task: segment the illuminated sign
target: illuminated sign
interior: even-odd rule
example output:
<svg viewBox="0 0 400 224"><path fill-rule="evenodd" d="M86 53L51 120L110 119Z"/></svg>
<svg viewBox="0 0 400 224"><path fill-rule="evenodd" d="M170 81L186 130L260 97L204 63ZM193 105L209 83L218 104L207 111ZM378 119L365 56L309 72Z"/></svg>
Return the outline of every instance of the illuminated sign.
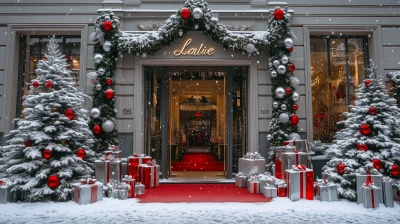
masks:
<svg viewBox="0 0 400 224"><path fill-rule="evenodd" d="M175 50L174 53L175 56L187 55L200 56L210 56L214 54L214 48L207 48L203 43L197 48L189 46L191 44L192 40L191 38L184 43L183 47L179 50Z"/></svg>

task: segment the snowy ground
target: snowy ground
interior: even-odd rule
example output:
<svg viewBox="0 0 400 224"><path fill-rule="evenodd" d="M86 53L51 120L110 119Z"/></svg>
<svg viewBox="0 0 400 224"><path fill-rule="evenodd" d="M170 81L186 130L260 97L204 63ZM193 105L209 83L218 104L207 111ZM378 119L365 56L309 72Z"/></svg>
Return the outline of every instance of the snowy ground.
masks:
<svg viewBox="0 0 400 224"><path fill-rule="evenodd" d="M286 198L279 198L269 203L195 203L189 204L185 203L167 204L156 203L148 204L142 204L133 199L122 201L106 198L104 201L89 205L78 205L73 202L61 203L29 203L0 205L0 223L105 223L109 224L116 223L134 223L138 222L151 223L199 223L203 224L214 223L303 223L307 224L316 223L320 224L325 223L400 223L400 207L397 203L394 208L386 208L381 204L379 209L366 209L359 205L345 201L335 202L305 201L291 202Z"/></svg>

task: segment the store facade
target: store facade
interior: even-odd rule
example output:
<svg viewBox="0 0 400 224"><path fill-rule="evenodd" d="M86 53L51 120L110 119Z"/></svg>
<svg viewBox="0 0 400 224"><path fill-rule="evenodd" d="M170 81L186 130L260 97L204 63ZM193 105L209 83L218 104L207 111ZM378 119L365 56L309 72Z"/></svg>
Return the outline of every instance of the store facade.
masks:
<svg viewBox="0 0 400 224"><path fill-rule="evenodd" d="M123 55L117 60L116 83L117 126L124 156L130 155L135 152L148 154L164 162L164 170L171 171L171 161L179 156L179 143L188 142L197 147L213 147L217 157L223 161L225 174L235 172L237 158L247 152L259 152L265 156L269 148L266 137L269 132L272 109L271 76L268 71L268 53L250 57L224 48L200 32L191 31L169 46L164 47L152 55ZM288 6L293 10L292 25L294 45L293 58L296 65L295 75L301 83L296 89L301 96L297 113L300 119L298 126L300 135L309 140L331 141L335 130L334 124L354 101L354 89L366 76L365 68L372 59L383 75L400 68L399 39L398 16L398 2L379 6L382 1L368 1L362 5L345 1L310 1L306 4L299 0L275 3L264 0L245 0L235 1L209 0L209 7L230 30L247 33L266 31L270 8ZM87 73L94 70L93 52L94 44L89 37L94 30L93 24L102 8L110 8L120 18L122 30L137 33L155 32L162 23L182 5L184 1L170 0L168 5L149 0L107 0L70 1L66 5L44 0L20 5L10 2L1 3L0 38L0 93L1 113L0 132L2 136L14 128L12 119L21 115L21 98L28 88L38 60L44 59L44 54L49 36L55 34L75 76L77 85L90 96L93 87L86 77ZM84 107L91 108L91 101L87 100Z"/></svg>

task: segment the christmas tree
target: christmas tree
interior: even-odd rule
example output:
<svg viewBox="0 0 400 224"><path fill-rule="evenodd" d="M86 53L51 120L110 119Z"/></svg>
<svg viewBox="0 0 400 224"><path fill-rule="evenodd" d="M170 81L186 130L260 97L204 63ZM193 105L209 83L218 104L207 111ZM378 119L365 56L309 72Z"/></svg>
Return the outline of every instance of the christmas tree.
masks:
<svg viewBox="0 0 400 224"><path fill-rule="evenodd" d="M362 83L356 91L356 98L355 105L349 107L350 112L344 113L346 119L338 123L345 127L337 132L335 136L334 144L326 151L326 155L331 159L324 168L324 171L330 174L332 179L338 186L338 191L340 196L349 200L356 200L356 173L360 173L361 170L367 168L373 171L378 171L384 176L394 180L394 185L399 186L400 144L400 114L395 99L389 96L383 83L382 77L378 76L375 66L371 65L369 69L369 78Z"/></svg>
<svg viewBox="0 0 400 224"><path fill-rule="evenodd" d="M269 20L269 31L271 36L270 49L270 56L269 71L271 75L273 104L272 119L270 125L270 135L267 136L271 147L270 148L268 158L269 171L274 163L274 147L282 145L285 140L296 138L296 139L300 139L300 137L297 133L299 118L295 114L298 109L297 101L300 99L300 95L295 91L295 87L299 84L299 80L294 75L295 66L291 52L294 50L290 26L289 24L291 16L287 9L283 10L278 8L273 11L273 15Z"/></svg>
<svg viewBox="0 0 400 224"><path fill-rule="evenodd" d="M7 176L7 181L12 187L12 191L28 192L30 201L47 200L63 201L69 199L72 190L71 184L77 182L82 178L89 178L93 173L93 165L96 154L89 148L93 141L93 137L88 125L87 111L82 108L82 104L87 96L77 89L72 75L67 68L66 59L58 50L58 45L53 35L48 44L48 52L45 56L47 60L40 60L36 70L37 78L33 80L28 94L23 97L23 117L15 120L17 128L9 133L7 145L1 148L3 156L0 160L0 172Z"/></svg>

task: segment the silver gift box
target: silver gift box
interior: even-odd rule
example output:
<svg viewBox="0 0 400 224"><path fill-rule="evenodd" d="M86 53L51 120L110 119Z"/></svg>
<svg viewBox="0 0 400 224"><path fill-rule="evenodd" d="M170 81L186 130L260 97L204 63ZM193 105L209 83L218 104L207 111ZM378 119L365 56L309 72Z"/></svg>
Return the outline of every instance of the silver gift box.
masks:
<svg viewBox="0 0 400 224"><path fill-rule="evenodd" d="M81 205L88 204L103 200L103 184L98 182L94 183L96 184L73 184L73 191L74 201L79 204ZM92 197L96 198L93 202Z"/></svg>
<svg viewBox="0 0 400 224"><path fill-rule="evenodd" d="M357 196L360 197L360 195L363 199L363 204L365 208L378 208L379 206L379 192L380 188L374 186L372 187L366 186L362 186L360 189L361 194Z"/></svg>
<svg viewBox="0 0 400 224"><path fill-rule="evenodd" d="M6 204L7 202L11 202L12 194L10 191L11 191L11 187L7 186L0 186L0 204Z"/></svg>
<svg viewBox="0 0 400 224"><path fill-rule="evenodd" d="M319 184L317 187L319 192L319 197L320 201L338 201L338 197L337 186L334 184L326 184L328 185L323 184Z"/></svg>
<svg viewBox="0 0 400 224"><path fill-rule="evenodd" d="M277 188L272 186L267 186L262 188L261 187L263 195L268 198L273 198L277 197Z"/></svg>
<svg viewBox="0 0 400 224"><path fill-rule="evenodd" d="M122 177L124 177L126 175L128 175L128 169L127 158L122 158L121 161L121 167L122 171L121 169Z"/></svg>
<svg viewBox="0 0 400 224"><path fill-rule="evenodd" d="M371 174L372 182L375 186L379 188L377 191L377 196L379 200L379 203L383 203L382 185L383 177L381 174ZM360 174L356 174L357 190L357 202L358 204L362 204L363 202L363 197L359 197L360 194L361 196L361 188L366 182L368 175Z"/></svg>
<svg viewBox="0 0 400 224"><path fill-rule="evenodd" d="M119 197L119 191L116 189L112 189L111 192L111 198L116 199L120 198Z"/></svg>
<svg viewBox="0 0 400 224"><path fill-rule="evenodd" d="M296 153L292 152L286 152L281 154L281 158L280 159L282 163L282 170L284 171L290 169L292 169L293 166L300 165L304 165L308 168L311 168L310 163L310 153L300 152ZM284 176L283 178L285 179L286 177ZM285 171L283 174L285 175Z"/></svg>
<svg viewBox="0 0 400 224"><path fill-rule="evenodd" d="M110 162L111 161L106 161L96 160L95 163L95 176L96 180L104 184L107 184L106 177L108 170L108 165Z"/></svg>
<svg viewBox="0 0 400 224"><path fill-rule="evenodd" d="M394 207L394 201L392 185L393 185L391 181L383 181L383 189L382 187L383 195L383 201L385 206L388 207Z"/></svg>
<svg viewBox="0 0 400 224"><path fill-rule="evenodd" d="M264 159L255 159L239 158L239 172L241 172L245 174L247 178L254 175L259 174L266 172L266 160Z"/></svg>
<svg viewBox="0 0 400 224"><path fill-rule="evenodd" d="M287 187L287 194L288 198L292 201L295 201L300 200L300 172L291 170L287 170L288 175L286 179Z"/></svg>
<svg viewBox="0 0 400 224"><path fill-rule="evenodd" d="M238 187L242 188L246 188L247 186L247 180L246 176L235 176L235 185Z"/></svg>
<svg viewBox="0 0 400 224"><path fill-rule="evenodd" d="M135 186L135 197L139 195L141 195L145 194L145 186L143 184L139 184Z"/></svg>
<svg viewBox="0 0 400 224"><path fill-rule="evenodd" d="M128 197L128 190L124 189L120 189L119 191L118 189L118 198L121 200L126 200Z"/></svg>

